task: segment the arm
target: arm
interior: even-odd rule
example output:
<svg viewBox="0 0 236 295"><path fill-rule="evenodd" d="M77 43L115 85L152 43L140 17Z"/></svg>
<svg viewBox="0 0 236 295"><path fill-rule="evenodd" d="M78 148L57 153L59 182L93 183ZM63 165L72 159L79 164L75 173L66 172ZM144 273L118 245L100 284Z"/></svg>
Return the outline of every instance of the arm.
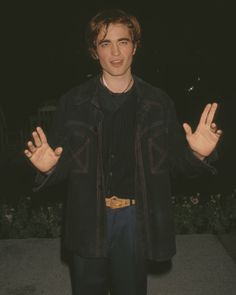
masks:
<svg viewBox="0 0 236 295"><path fill-rule="evenodd" d="M67 115L67 103L68 99L66 97L62 97L59 102L56 112L54 116L53 123L49 133L49 137L48 139L43 131L39 126L32 134L34 140L28 142L28 147L25 151L25 154L38 171L35 182L36 182L36 187L32 190L37 191L46 186L54 184L60 181L65 178L68 174L70 161L68 159L68 150L67 139L65 129L65 123Z"/></svg>

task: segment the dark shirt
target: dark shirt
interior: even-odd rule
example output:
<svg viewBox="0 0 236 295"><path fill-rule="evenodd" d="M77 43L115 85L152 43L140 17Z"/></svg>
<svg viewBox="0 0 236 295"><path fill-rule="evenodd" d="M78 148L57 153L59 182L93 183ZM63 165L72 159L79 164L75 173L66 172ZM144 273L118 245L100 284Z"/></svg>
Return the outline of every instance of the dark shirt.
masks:
<svg viewBox="0 0 236 295"><path fill-rule="evenodd" d="M135 133L136 93L134 84L129 91L125 93L113 93L100 83L99 90L99 99L100 105L104 114L103 127L103 164L105 179L105 190L106 196L110 196L115 195L121 198L134 198L134 181L135 161L134 140Z"/></svg>

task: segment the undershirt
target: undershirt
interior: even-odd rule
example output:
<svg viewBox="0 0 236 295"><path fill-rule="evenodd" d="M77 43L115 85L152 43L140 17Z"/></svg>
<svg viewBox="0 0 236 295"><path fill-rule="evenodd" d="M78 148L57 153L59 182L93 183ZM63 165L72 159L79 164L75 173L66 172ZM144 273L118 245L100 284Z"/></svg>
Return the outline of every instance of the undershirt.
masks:
<svg viewBox="0 0 236 295"><path fill-rule="evenodd" d="M136 113L137 97L134 83L130 90L124 93L114 93L112 92L99 82L98 100L101 108L104 114L102 139L103 141L103 165L105 180L105 197L115 195L121 198L134 198L134 190L135 153L134 147L135 137Z"/></svg>

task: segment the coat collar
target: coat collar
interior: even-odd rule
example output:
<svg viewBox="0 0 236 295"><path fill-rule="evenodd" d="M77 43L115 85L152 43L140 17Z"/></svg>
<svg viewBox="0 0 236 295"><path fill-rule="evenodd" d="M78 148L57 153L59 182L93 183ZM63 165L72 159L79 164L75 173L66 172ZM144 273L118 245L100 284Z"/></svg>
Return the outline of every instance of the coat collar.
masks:
<svg viewBox="0 0 236 295"><path fill-rule="evenodd" d="M98 92L99 83L100 75L96 75L96 76L92 78L78 88L79 90L78 96L77 94L75 98L75 103L76 105L80 105L86 102L90 102L98 109L100 109L97 92ZM156 97L157 99L154 89L154 87L144 81L140 78L135 75L133 75L134 80L137 92L137 102L140 110L143 112L147 111L154 102L155 105L156 101Z"/></svg>

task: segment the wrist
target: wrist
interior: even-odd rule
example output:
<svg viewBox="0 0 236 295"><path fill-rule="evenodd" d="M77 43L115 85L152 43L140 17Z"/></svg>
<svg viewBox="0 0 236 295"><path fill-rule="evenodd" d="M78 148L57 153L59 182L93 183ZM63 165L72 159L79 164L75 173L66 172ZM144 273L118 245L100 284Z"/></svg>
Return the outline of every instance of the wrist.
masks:
<svg viewBox="0 0 236 295"><path fill-rule="evenodd" d="M193 150L192 151L193 155L199 159L199 160L203 161L204 160L206 156L202 155L199 153Z"/></svg>
<svg viewBox="0 0 236 295"><path fill-rule="evenodd" d="M49 170L44 172L46 175L49 175L54 171L55 167L55 166Z"/></svg>

